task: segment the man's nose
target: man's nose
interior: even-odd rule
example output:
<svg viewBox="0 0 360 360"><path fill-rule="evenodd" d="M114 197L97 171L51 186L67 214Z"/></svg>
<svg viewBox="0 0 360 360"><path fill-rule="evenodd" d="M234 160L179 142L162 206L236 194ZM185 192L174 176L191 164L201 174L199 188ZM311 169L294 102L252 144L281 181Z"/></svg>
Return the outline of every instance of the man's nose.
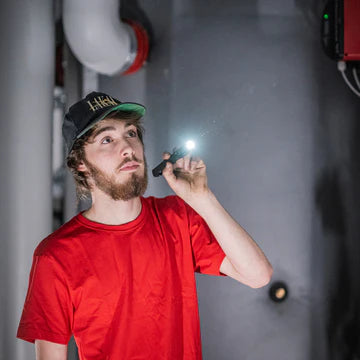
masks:
<svg viewBox="0 0 360 360"><path fill-rule="evenodd" d="M126 142L122 148L121 151L121 155L124 157L128 157L134 155L134 150L129 141L126 141Z"/></svg>

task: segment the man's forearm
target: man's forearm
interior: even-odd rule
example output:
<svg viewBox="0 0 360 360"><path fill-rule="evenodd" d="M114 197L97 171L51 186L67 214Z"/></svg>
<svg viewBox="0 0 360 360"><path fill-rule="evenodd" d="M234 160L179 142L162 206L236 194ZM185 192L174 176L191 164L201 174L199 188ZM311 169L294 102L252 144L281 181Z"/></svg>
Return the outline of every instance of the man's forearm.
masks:
<svg viewBox="0 0 360 360"><path fill-rule="evenodd" d="M43 340L35 340L35 344L36 360L66 360L67 358L67 345L65 345Z"/></svg>
<svg viewBox="0 0 360 360"><path fill-rule="evenodd" d="M231 263L236 271L251 284L255 286L268 283L272 274L272 267L268 260L260 248L247 232L238 224L222 206L216 198L214 194L209 190L206 195L194 197L187 203L204 219Z"/></svg>

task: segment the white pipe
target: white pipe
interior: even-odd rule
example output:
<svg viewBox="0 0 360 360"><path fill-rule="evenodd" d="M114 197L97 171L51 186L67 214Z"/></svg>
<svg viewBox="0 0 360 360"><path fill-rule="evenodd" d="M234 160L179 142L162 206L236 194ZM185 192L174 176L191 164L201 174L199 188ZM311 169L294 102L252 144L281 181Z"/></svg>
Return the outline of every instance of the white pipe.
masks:
<svg viewBox="0 0 360 360"><path fill-rule="evenodd" d="M120 21L119 13L120 0L64 0L63 19L64 31L69 45L73 52L83 65L102 74L113 75L124 71L131 66L136 56L137 46L136 38L133 29L128 25Z"/></svg>

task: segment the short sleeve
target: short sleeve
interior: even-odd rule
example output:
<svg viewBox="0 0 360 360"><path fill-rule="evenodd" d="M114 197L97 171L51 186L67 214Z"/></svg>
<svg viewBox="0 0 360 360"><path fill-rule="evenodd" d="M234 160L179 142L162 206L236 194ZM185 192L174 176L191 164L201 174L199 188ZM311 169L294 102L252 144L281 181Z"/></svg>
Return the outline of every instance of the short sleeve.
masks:
<svg viewBox="0 0 360 360"><path fill-rule="evenodd" d="M193 253L194 269L197 272L210 275L227 276L220 272L220 266L226 255L222 249L206 223L202 217L193 210L190 206L186 205L189 222L189 229L192 249Z"/></svg>
<svg viewBox="0 0 360 360"><path fill-rule="evenodd" d="M35 342L36 339L49 341L62 344L67 344L71 336L71 327L73 319L73 309L69 290L60 267L53 258L45 255L38 256L34 255L33 262L30 274L28 290L22 314L17 333L17 337L26 341Z"/></svg>

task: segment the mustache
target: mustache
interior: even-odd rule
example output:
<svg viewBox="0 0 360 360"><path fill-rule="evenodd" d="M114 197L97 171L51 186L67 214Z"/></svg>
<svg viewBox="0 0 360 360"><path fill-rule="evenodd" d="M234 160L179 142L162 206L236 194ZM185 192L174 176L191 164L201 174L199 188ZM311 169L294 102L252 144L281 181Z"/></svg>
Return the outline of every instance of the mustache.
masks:
<svg viewBox="0 0 360 360"><path fill-rule="evenodd" d="M144 163L143 161L139 159L135 156L134 156L130 158L125 158L119 165L117 168L117 170L120 170L126 163L134 161L140 164L140 165Z"/></svg>

